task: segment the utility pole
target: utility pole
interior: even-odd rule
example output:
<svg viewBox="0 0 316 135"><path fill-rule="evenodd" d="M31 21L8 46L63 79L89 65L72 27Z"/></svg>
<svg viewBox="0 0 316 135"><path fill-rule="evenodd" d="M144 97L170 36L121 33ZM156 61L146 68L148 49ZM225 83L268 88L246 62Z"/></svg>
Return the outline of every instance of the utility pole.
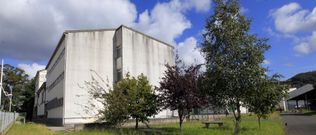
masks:
<svg viewBox="0 0 316 135"><path fill-rule="evenodd" d="M9 112L11 112L12 102L12 95L13 97L12 90L12 86L9 86L10 92L10 94L8 94L9 102Z"/></svg>
<svg viewBox="0 0 316 135"><path fill-rule="evenodd" d="M4 64L3 60L2 58L1 69L0 82L0 111L2 107L1 104L1 100L3 85L2 87L3 79L3 62Z"/></svg>

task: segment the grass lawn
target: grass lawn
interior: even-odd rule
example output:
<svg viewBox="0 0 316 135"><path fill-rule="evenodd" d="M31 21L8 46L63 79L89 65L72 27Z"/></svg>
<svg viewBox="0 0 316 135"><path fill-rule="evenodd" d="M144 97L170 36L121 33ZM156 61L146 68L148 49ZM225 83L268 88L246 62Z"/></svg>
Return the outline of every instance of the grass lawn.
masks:
<svg viewBox="0 0 316 135"><path fill-rule="evenodd" d="M117 135L121 134L128 135L137 135L154 134L158 135L163 134L163 135L170 134L181 134L178 124L168 124L162 125L152 126L152 129L141 129L137 130L125 128L121 129L94 130L88 130L68 133L52 132L40 125L34 124L28 124L24 125L14 125L9 131L8 135L24 135L28 135L28 133L34 135L38 135L47 134L49 135L54 134L58 135L62 134L69 135ZM285 135L282 122L280 120L279 115L275 113L275 114L271 115L268 119L262 121L261 129L259 129L257 121L255 116L244 115L242 119L240 135ZM191 135L195 134L200 135L227 135L232 134L233 128L233 124L232 118L226 118L222 121L224 121L224 127L220 128L216 125L211 125L209 129L203 128L202 122L185 122L182 133L184 135Z"/></svg>
<svg viewBox="0 0 316 135"><path fill-rule="evenodd" d="M47 129L45 125L36 124L32 123L27 123L25 124L14 124L11 128L7 133L6 135L55 135L56 133Z"/></svg>

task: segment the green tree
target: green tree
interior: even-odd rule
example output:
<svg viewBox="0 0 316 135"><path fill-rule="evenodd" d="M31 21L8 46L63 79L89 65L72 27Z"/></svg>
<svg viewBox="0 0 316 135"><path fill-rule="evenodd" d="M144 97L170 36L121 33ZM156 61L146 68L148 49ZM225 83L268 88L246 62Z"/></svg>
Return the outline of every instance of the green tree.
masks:
<svg viewBox="0 0 316 135"><path fill-rule="evenodd" d="M288 85L280 84L281 83L277 80L280 78L280 75L276 74L271 77L264 77L256 88L251 94L247 100L249 111L255 113L257 116L258 124L260 128L261 126L261 118L267 118L268 114L274 112L277 106L280 102L287 94Z"/></svg>
<svg viewBox="0 0 316 135"><path fill-rule="evenodd" d="M9 94L10 92L10 86L12 89L13 94L12 101L12 111L16 111L19 112L23 110L23 108L22 107L25 102L27 102L28 98L25 94L29 92L33 92L32 89L26 89L25 86L30 82L28 79L28 75L21 69L7 64L4 65L3 85L4 91ZM9 98L3 94L2 95L2 105L4 105L4 110L9 110ZM34 95L34 93L31 94Z"/></svg>
<svg viewBox="0 0 316 135"><path fill-rule="evenodd" d="M100 110L99 111L102 116L101 119L106 121L113 125L119 125L123 123L130 118L132 118L136 120L135 128L138 129L138 123L141 122L147 125L149 121L148 117L155 115L159 110L157 98L152 87L149 83L148 79L142 74L136 78L130 76L128 73L124 78L115 84L112 89L107 90L99 87L93 87L93 91L90 91L94 98L101 102L105 108Z"/></svg>
<svg viewBox="0 0 316 135"><path fill-rule="evenodd" d="M253 93L251 92L257 88L260 81L265 74L266 69L264 69L261 65L264 59L264 53L270 46L266 44L266 39L257 38L257 36L249 33L251 21L244 16L240 14L240 8L237 0L216 0L214 13L211 17L207 19L207 23L205 29L205 34L203 34L204 40L202 44L202 53L204 54L206 61L206 71L202 81L204 92L208 95L211 102L216 105L227 106L233 110L235 124L234 133L235 135L239 133L241 120L241 106L247 106L247 99L252 97L248 95Z"/></svg>
<svg viewBox="0 0 316 135"><path fill-rule="evenodd" d="M23 102L20 110L18 111L22 112L26 112L26 119L28 120L32 120L33 110L34 106L35 90L35 78L34 78L30 80L25 84L24 83L25 87L25 90L20 94L22 94L24 98L23 97Z"/></svg>
<svg viewBox="0 0 316 135"><path fill-rule="evenodd" d="M160 83L160 87L156 90L159 92L159 97L162 104L165 109L176 110L178 111L180 129L182 130L182 124L185 118L185 117L189 117L190 113L192 112L193 108L196 108L202 105L203 101L198 90L197 84L198 72L201 65L197 65L185 66L181 60L180 59L179 61L177 56L176 65L172 66L168 65L166 65L167 71L166 69L165 74Z"/></svg>

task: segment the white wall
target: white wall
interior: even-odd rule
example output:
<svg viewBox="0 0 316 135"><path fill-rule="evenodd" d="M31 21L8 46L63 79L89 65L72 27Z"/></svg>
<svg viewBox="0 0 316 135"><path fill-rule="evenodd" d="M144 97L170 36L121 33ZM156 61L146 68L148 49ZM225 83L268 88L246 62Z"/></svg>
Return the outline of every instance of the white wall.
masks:
<svg viewBox="0 0 316 135"><path fill-rule="evenodd" d="M64 72L65 62L65 50L64 52L65 46L65 41L62 41L62 42L52 59L50 63L47 68L47 73L46 78L47 76L46 85L46 101L48 102L54 99L55 98L63 98L64 96L63 92L64 90L64 79L60 80L55 86L50 89L50 87L57 78ZM48 110L47 118L63 118L63 106L62 106ZM55 63L55 67L54 65Z"/></svg>
<svg viewBox="0 0 316 135"><path fill-rule="evenodd" d="M90 82L94 76L100 83L101 82L100 77L106 81L108 78L108 83L113 84L113 39L115 31L113 30L107 30L103 31L74 32L73 32L67 34L66 56L65 89L65 97L64 101L65 105L64 118L64 124L81 123L85 123L92 122L96 119L95 114L97 108L91 108L89 103L90 97L86 88L85 82ZM95 102L94 102L96 105L101 105Z"/></svg>
<svg viewBox="0 0 316 135"><path fill-rule="evenodd" d="M36 78L35 87L35 93L34 106L36 106L39 104L37 103L38 99L37 92L43 83L46 82L46 72L47 74L46 70L41 70L39 71L38 71L35 78Z"/></svg>
<svg viewBox="0 0 316 135"><path fill-rule="evenodd" d="M159 86L159 83L164 74L164 72L166 69L165 64L170 63L168 64L174 65L174 48L164 43L160 42L140 33L134 31L126 27L122 27L123 35L122 43L123 53L122 63L123 67L123 75L129 72L131 76L136 76L142 73L147 77L152 86ZM171 116L172 112L167 110L164 110L154 117L157 118L163 118Z"/></svg>

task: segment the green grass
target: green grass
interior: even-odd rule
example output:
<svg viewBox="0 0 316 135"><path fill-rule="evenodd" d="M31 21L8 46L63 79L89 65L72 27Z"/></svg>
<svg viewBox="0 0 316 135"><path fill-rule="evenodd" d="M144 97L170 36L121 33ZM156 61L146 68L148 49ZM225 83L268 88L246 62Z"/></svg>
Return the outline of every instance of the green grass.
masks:
<svg viewBox="0 0 316 135"><path fill-rule="evenodd" d="M26 124L25 126L19 125L14 125L10 130L8 135L24 135L24 129L32 129L28 130L30 134L34 135L41 134L48 134L48 135L52 134L79 135L122 135L120 134L129 135L135 135L156 134L156 135L182 134L177 123L173 124L166 124L162 125L152 126L152 129L145 129L147 128L137 130L128 128L115 129L97 130L87 130L74 132L54 133L48 130L44 127L40 125L34 124ZM257 121L255 116L243 115L242 119L240 135L285 135L283 125L278 114L274 113L276 114L271 115L268 119L262 121L261 129L259 129ZM223 118L224 123L224 127L221 128L216 125L212 125L208 129L203 127L204 125L200 122L194 121L196 122L184 122L183 128L182 135L190 135L194 134L203 135L210 135L208 134L217 135L227 135L232 134L233 128L233 124L232 118ZM37 127L39 129L33 129ZM11 132L14 133L16 134L11 134Z"/></svg>
<svg viewBox="0 0 316 135"><path fill-rule="evenodd" d="M45 127L45 125L31 123L28 123L24 124L14 124L11 128L7 133L6 135L56 135L56 133L52 131L51 131Z"/></svg>
<svg viewBox="0 0 316 135"><path fill-rule="evenodd" d="M259 127L255 116L244 115L242 119L240 135L283 135L285 134L283 125L278 114L274 113L266 120L262 120L261 125L261 130ZM149 132L152 134L160 135L161 134L182 134L177 123L173 124L169 124L153 126L151 130L147 129L141 129L137 130L131 129L116 129L102 131L100 130L82 131L69 133L66 135L99 135L103 134L110 135L124 134L131 135L144 135ZM212 125L209 129L203 127L204 125L200 122L184 122L183 128L182 135L191 135L195 134L202 135L227 135L232 134L234 124L232 118L226 118L222 121L224 121L224 127L220 128L216 125Z"/></svg>

